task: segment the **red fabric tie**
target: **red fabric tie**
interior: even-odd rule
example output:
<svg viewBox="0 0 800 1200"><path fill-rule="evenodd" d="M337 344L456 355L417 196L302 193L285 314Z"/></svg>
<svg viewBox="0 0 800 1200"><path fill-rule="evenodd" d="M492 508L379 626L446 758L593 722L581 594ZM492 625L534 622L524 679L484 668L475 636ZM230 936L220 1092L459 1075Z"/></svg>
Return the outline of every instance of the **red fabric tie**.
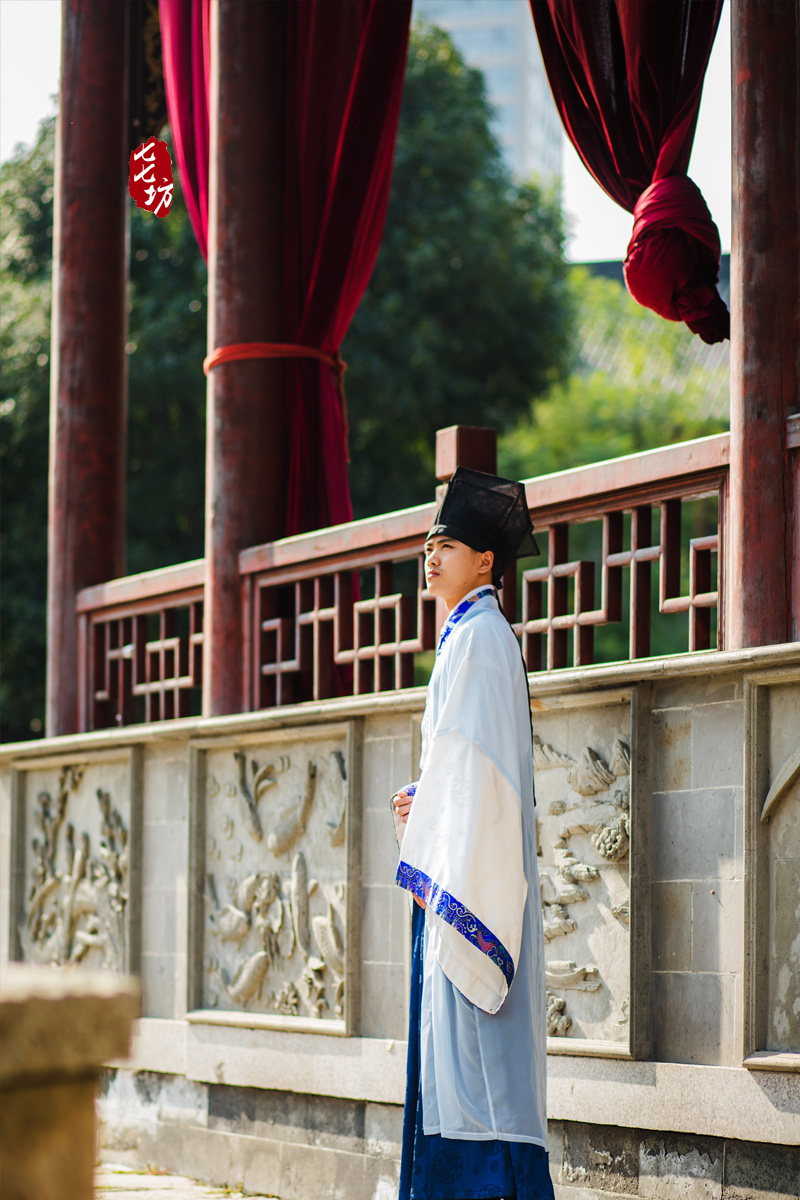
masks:
<svg viewBox="0 0 800 1200"><path fill-rule="evenodd" d="M216 349L204 359L203 367L206 377L214 367L228 362L272 358L282 359L305 358L317 359L330 367L335 377L340 405L343 433L347 459L349 463L349 454L347 450L349 435L349 428L344 387L344 374L348 365L342 360L338 349L331 353L312 347L288 343L249 342L230 344Z"/></svg>
<svg viewBox="0 0 800 1200"><path fill-rule="evenodd" d="M675 175L656 181L642 193L634 208L634 228L624 264L626 284L634 299L669 320L682 321L708 344L718 342L730 337L730 315L716 288L720 259L719 233L700 190L689 177Z"/></svg>

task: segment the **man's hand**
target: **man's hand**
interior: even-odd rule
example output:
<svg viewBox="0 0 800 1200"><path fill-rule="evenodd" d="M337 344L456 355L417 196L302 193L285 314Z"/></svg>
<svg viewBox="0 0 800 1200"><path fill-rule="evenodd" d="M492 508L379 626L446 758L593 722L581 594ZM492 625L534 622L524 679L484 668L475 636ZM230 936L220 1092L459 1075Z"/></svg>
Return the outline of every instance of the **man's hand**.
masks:
<svg viewBox="0 0 800 1200"><path fill-rule="evenodd" d="M403 824L407 823L408 817L413 800L413 796L407 792L401 791L394 796L392 801L395 812L400 818ZM423 909L426 907L426 902L412 892L413 900Z"/></svg>
<svg viewBox="0 0 800 1200"><path fill-rule="evenodd" d="M407 823L409 813L413 798L409 793L402 791L396 794L393 798L393 805L396 813L401 819L403 824Z"/></svg>

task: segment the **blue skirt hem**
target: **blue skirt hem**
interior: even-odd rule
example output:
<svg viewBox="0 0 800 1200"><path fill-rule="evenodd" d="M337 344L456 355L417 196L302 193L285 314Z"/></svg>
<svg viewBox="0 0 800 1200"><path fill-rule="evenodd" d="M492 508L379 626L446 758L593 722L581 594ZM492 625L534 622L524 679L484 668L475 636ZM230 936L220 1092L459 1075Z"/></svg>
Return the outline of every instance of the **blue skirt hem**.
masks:
<svg viewBox="0 0 800 1200"><path fill-rule="evenodd" d="M407 1079L404 1115L399 1200L509 1200L555 1200L546 1149L536 1142L461 1136L455 1137L424 1133L422 1116L420 1026L423 973L425 916L421 908L415 904L412 919L412 950Z"/></svg>

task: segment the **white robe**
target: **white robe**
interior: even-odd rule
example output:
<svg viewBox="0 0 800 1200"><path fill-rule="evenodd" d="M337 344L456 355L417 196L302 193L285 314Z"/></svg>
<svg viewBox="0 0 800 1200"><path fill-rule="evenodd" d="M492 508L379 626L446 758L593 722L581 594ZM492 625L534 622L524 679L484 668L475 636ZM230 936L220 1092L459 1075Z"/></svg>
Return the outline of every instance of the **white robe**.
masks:
<svg viewBox="0 0 800 1200"><path fill-rule="evenodd" d="M397 827L402 840L397 883L427 900L421 1028L421 1078L424 1133L453 1138L530 1142L546 1147L546 1042L543 938L533 803L533 771L527 686L517 642L493 595L475 601L453 629L438 656L429 685L422 731L421 773L406 826Z"/></svg>

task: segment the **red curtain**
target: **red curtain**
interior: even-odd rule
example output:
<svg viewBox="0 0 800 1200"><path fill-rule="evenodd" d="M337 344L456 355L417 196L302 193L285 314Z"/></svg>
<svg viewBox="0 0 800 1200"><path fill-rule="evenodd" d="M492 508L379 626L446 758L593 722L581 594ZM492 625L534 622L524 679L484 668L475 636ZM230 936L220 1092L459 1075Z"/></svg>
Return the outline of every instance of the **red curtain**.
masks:
<svg viewBox="0 0 800 1200"><path fill-rule="evenodd" d="M634 227L625 262L625 278L633 298L670 320L682 320L708 343L729 337L729 314L716 289L720 257L719 234L700 191L687 175L704 77L724 0L529 0L550 85L567 134L590 173L611 198L634 215Z"/></svg>
<svg viewBox="0 0 800 1200"><path fill-rule="evenodd" d="M287 66L283 300L285 341L336 354L369 280L377 257L387 210L410 27L411 0L291 0L287 5ZM349 521L352 517L347 476L346 415L331 368L311 359L289 359L285 365L286 399L290 416L289 476L286 534ZM202 251L206 253L208 225L208 0L160 0L163 53L170 122L185 195Z"/></svg>
<svg viewBox="0 0 800 1200"><path fill-rule="evenodd" d="M159 0L159 7L165 87L172 138L181 178L182 188L191 222L203 257L207 262L209 166L209 69L210 62L209 23L210 0Z"/></svg>
<svg viewBox="0 0 800 1200"><path fill-rule="evenodd" d="M411 0L293 0L288 9L288 64L286 198L286 242L284 294L286 340L332 352L337 351L360 301L377 258L387 210L410 27ZM352 519L347 479L346 419L330 369L312 360L288 360L285 375L292 431L287 524L289 534Z"/></svg>

